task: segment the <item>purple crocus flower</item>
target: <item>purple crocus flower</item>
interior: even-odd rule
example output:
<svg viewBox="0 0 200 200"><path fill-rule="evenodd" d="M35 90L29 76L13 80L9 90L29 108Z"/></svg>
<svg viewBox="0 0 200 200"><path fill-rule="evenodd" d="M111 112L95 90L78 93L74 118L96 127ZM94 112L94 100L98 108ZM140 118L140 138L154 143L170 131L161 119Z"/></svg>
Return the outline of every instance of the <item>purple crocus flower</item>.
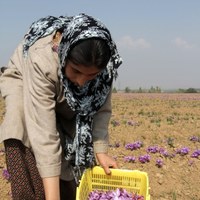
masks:
<svg viewBox="0 0 200 200"><path fill-rule="evenodd" d="M136 195L133 196L132 200L145 200L144 197L136 194Z"/></svg>
<svg viewBox="0 0 200 200"><path fill-rule="evenodd" d="M159 150L158 146L150 146L147 148L147 152L150 153L155 153L159 152Z"/></svg>
<svg viewBox="0 0 200 200"><path fill-rule="evenodd" d="M142 143L141 141L137 141L133 143L129 143L125 145L125 148L131 150L136 150L141 148L143 144Z"/></svg>
<svg viewBox="0 0 200 200"><path fill-rule="evenodd" d="M200 138L197 136L192 136L188 139L191 141L196 142L200 142Z"/></svg>
<svg viewBox="0 0 200 200"><path fill-rule="evenodd" d="M163 148L160 148L159 151L160 154L165 157L169 157L169 153L167 152L168 151Z"/></svg>
<svg viewBox="0 0 200 200"><path fill-rule="evenodd" d="M111 123L114 127L119 126L120 126L120 122L115 120L112 120Z"/></svg>
<svg viewBox="0 0 200 200"><path fill-rule="evenodd" d="M127 189L118 188L114 191L96 191L98 190L90 192L88 200L144 200L144 197L140 195L134 194L134 195L126 190Z"/></svg>
<svg viewBox="0 0 200 200"><path fill-rule="evenodd" d="M148 155L143 155L139 156L138 160L142 163L145 163L150 161L150 155L146 154Z"/></svg>
<svg viewBox="0 0 200 200"><path fill-rule="evenodd" d="M3 179L9 180L10 179L10 175L7 170L8 169L3 169L2 176L5 178Z"/></svg>
<svg viewBox="0 0 200 200"><path fill-rule="evenodd" d="M163 166L163 160L161 159L157 159L156 162L156 166L160 168L161 167Z"/></svg>
<svg viewBox="0 0 200 200"><path fill-rule="evenodd" d="M188 154L189 152L189 148L187 147L183 147L179 149L175 152L178 154L182 155L183 156Z"/></svg>
<svg viewBox="0 0 200 200"><path fill-rule="evenodd" d="M109 147L118 148L120 147L120 143L118 142L113 143L115 144L109 144Z"/></svg>
<svg viewBox="0 0 200 200"><path fill-rule="evenodd" d="M199 158L200 154L200 149L198 149L194 151L191 156L193 158Z"/></svg>
<svg viewBox="0 0 200 200"><path fill-rule="evenodd" d="M131 126L135 126L139 124L138 123L134 121L129 121L128 120L127 125Z"/></svg>
<svg viewBox="0 0 200 200"><path fill-rule="evenodd" d="M136 160L137 159L133 156L125 156L124 158L125 162L129 162L134 163Z"/></svg>

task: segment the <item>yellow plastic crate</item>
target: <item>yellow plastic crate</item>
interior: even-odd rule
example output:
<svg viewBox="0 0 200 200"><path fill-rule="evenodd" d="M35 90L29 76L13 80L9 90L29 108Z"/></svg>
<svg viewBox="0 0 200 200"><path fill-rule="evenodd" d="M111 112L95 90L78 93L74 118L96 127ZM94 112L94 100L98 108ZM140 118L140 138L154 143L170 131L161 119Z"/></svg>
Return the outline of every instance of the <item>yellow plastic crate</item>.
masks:
<svg viewBox="0 0 200 200"><path fill-rule="evenodd" d="M137 170L112 169L111 168L112 175L106 175L102 167L96 166L95 167L91 169L87 169L84 173L80 182L80 184L78 188L77 186L76 196L76 200L87 200L90 192L95 190L102 191L112 191L117 189L118 188L123 188L127 190L127 191L135 194L136 193L145 197L145 200L150 200L149 187L149 182L147 173Z"/></svg>

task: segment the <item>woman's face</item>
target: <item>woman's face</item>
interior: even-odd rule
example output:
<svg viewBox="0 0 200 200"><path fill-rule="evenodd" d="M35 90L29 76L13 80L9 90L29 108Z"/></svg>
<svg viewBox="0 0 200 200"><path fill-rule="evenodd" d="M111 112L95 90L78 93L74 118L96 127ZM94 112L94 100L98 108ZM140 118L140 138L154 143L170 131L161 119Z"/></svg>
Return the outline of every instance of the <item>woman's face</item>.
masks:
<svg viewBox="0 0 200 200"><path fill-rule="evenodd" d="M95 78L101 70L94 66L86 67L88 66L81 65L77 65L70 61L68 61L65 68L65 76L72 82L80 87L82 87L86 82Z"/></svg>

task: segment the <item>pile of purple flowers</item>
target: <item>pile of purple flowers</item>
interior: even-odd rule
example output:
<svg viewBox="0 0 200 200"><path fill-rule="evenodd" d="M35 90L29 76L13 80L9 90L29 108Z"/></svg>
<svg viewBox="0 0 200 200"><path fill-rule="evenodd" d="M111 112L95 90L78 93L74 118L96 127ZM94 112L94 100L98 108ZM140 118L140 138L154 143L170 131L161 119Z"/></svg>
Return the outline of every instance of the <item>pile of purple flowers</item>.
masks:
<svg viewBox="0 0 200 200"><path fill-rule="evenodd" d="M116 120L112 120L111 123L114 127L119 126L120 126L120 122Z"/></svg>
<svg viewBox="0 0 200 200"><path fill-rule="evenodd" d="M191 141L196 142L200 142L200 137L196 136L192 136L188 139Z"/></svg>
<svg viewBox="0 0 200 200"><path fill-rule="evenodd" d="M147 152L150 153L158 153L159 151L160 150L158 146L150 146L147 148Z"/></svg>
<svg viewBox="0 0 200 200"><path fill-rule="evenodd" d="M129 162L134 163L136 161L136 157L132 156L125 156L124 159L125 162Z"/></svg>
<svg viewBox="0 0 200 200"><path fill-rule="evenodd" d="M182 156L187 155L189 152L189 148L187 147L183 147L181 148L176 150L176 153L181 155Z"/></svg>
<svg viewBox="0 0 200 200"><path fill-rule="evenodd" d="M163 160L161 159L157 159L156 161L156 165L159 169L160 168L163 166Z"/></svg>
<svg viewBox="0 0 200 200"><path fill-rule="evenodd" d="M2 174L3 178L9 181L10 177L10 175L7 170L8 169L3 169Z"/></svg>
<svg viewBox="0 0 200 200"><path fill-rule="evenodd" d="M165 157L170 157L171 158L175 156L174 154L167 153L169 152L165 149L164 148L160 148L159 151L160 154Z"/></svg>
<svg viewBox="0 0 200 200"><path fill-rule="evenodd" d="M140 155L138 158L134 156L124 156L124 160L125 162L134 163L137 161L138 161L141 163L146 163L150 162L151 157L150 156L151 152L153 154L159 153L161 158L157 158L155 164L158 168L160 168L162 167L164 163L162 158L173 158L178 154L182 156L185 156L189 154L190 153L190 149L188 147L184 147L176 149L174 152L170 153L164 148L157 145L153 145L155 146L148 146L146 150L147 154L145 155ZM130 151L141 149L139 148L143 147L143 143L140 141L136 141L134 142L125 144L125 148L128 150L132 150ZM191 155L192 158L200 158L200 149L196 149ZM194 142L200 142L200 137L196 136L191 136L189 139ZM113 147L118 147L120 146L119 142L115 144L111 146Z"/></svg>
<svg viewBox="0 0 200 200"><path fill-rule="evenodd" d="M110 144L109 147L118 148L120 147L120 143L118 142L113 143L115 144Z"/></svg>
<svg viewBox="0 0 200 200"><path fill-rule="evenodd" d="M120 189L118 188L114 191L96 191L98 190L90 192L88 199L89 200L144 200L144 197L140 195L134 194L128 192L124 189Z"/></svg>
<svg viewBox="0 0 200 200"><path fill-rule="evenodd" d="M128 120L127 125L132 126L137 126L138 124L138 122L133 121L129 121Z"/></svg>
<svg viewBox="0 0 200 200"><path fill-rule="evenodd" d="M144 144L140 141L137 141L133 143L129 143L125 145L125 148L132 151L135 150L140 149L143 145Z"/></svg>
<svg viewBox="0 0 200 200"><path fill-rule="evenodd" d="M193 158L199 158L200 156L200 149L198 149L194 151L191 156Z"/></svg>
<svg viewBox="0 0 200 200"><path fill-rule="evenodd" d="M138 157L139 162L144 163L150 162L150 155L146 154L148 155L139 156L139 159ZM131 156L125 156L124 159L125 162L134 163L135 163L137 159L135 158L137 157ZM164 163L163 164L163 160L159 159L157 159L156 162L156 166L160 168L161 167L162 167Z"/></svg>
<svg viewBox="0 0 200 200"><path fill-rule="evenodd" d="M150 162L150 155L148 154L144 155L139 156L138 160L142 163Z"/></svg>
<svg viewBox="0 0 200 200"><path fill-rule="evenodd" d="M169 153L167 150L161 147L155 146L149 146L146 151L148 152L146 153L158 153L163 156L165 157L169 157L170 158L174 157L174 155Z"/></svg>

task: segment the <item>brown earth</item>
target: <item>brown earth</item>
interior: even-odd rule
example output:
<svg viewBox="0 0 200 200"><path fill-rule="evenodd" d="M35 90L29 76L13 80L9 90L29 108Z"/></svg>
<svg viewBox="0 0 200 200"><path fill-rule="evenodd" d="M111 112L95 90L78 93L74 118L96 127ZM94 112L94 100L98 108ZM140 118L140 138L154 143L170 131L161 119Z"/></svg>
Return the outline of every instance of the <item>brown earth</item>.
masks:
<svg viewBox="0 0 200 200"><path fill-rule="evenodd" d="M149 179L151 200L200 200L200 192L199 188L200 182L200 162L199 158L192 158L191 156L194 151L200 148L200 140L195 142L189 139L193 136L200 139L200 94L136 94L132 93L128 94L118 93L114 93L112 98L113 110L112 118L109 126L110 132L110 154L116 158L121 168L130 169L136 169L147 172ZM6 167L3 149L3 145L0 143L0 200L10 200L10 183L2 177L2 172ZM158 153L149 153L150 157L150 162L141 164L138 160L139 155L146 155L148 146L155 146L164 148L170 156L166 157ZM142 148L133 151L126 149L124 145L138 141L143 143ZM124 160L124 156L135 156L136 160L133 164ZM185 155L176 154L176 151L185 147L190 151ZM0 106L0 119L2 120L4 113L4 108L2 100ZM156 159L162 159L163 163L162 167L156 166Z"/></svg>

